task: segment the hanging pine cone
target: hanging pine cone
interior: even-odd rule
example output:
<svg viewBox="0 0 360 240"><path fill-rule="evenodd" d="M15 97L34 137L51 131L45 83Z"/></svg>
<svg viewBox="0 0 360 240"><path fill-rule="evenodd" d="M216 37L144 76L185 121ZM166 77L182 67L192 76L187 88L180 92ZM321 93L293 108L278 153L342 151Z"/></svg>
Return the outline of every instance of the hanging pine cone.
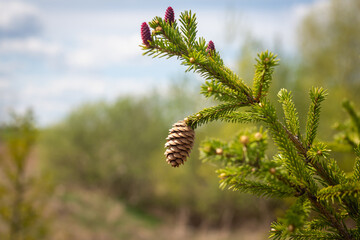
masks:
<svg viewBox="0 0 360 240"><path fill-rule="evenodd" d="M174 127L169 130L169 134L167 138L167 143L164 145L167 149L164 154L166 157L166 161L173 167L179 167L179 165L184 163L189 155L193 146L195 134L194 130L189 126L188 126L184 120L180 120L172 126Z"/></svg>

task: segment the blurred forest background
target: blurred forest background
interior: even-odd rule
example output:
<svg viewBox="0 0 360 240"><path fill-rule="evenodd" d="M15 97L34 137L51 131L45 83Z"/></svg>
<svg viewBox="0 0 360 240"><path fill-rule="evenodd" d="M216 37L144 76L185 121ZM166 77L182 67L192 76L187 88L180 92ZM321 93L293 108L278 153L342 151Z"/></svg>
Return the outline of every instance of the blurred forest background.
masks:
<svg viewBox="0 0 360 240"><path fill-rule="evenodd" d="M216 137L229 140L239 129L250 126L215 123L197 130L196 143L191 157L182 168L174 169L167 165L163 156L165 139L169 128L175 122L211 103L201 98L199 94L199 82L186 77L178 77L168 89L154 89L148 95L134 96L119 96L116 101L99 101L83 104L74 108L72 112L58 123L45 127L38 127L32 111L19 115L12 112L0 128L1 145L0 202L0 239L53 239L57 240L74 239L135 239L266 239L271 220L282 214L287 202L261 199L236 192L219 190L215 167L209 164L202 164L197 149L199 143L206 137ZM326 9L315 8L308 13L297 31L298 47L296 54L288 54L281 48L286 42L278 43L272 51L278 54L281 61L276 70L270 98L275 102L277 93L282 87L293 91L300 117L305 115L309 104L308 93L311 86L323 86L329 90L329 96L323 107L319 135L321 139L330 142L334 140L336 122L345 122L347 117L341 107L343 99L349 99L356 103L360 103L360 2L356 0L332 0ZM252 81L255 53L265 50L262 40L254 38L250 31L238 55L236 70L248 83ZM338 145L334 144L333 154L344 169L350 169L352 157ZM269 156L277 150L269 148Z"/></svg>

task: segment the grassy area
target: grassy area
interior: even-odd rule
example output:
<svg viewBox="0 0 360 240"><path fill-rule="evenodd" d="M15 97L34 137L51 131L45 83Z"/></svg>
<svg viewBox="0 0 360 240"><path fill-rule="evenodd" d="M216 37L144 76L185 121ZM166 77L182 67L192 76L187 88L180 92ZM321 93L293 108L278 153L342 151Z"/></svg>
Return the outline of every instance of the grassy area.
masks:
<svg viewBox="0 0 360 240"><path fill-rule="evenodd" d="M53 199L50 205L53 218L51 233L52 239L57 240L73 239L82 240L95 239L105 240L122 239L137 240L141 239L148 240L188 239L198 240L205 239L239 240L243 239L249 240L266 239L267 228L268 224L252 223L246 223L237 230L231 233L229 229L211 229L204 227L200 227L196 229L191 228L183 224L180 219L176 220L161 221L155 217L144 212L136 208L130 207L122 202L111 197L100 191L87 190L81 189L66 189L62 187L58 187L55 192Z"/></svg>

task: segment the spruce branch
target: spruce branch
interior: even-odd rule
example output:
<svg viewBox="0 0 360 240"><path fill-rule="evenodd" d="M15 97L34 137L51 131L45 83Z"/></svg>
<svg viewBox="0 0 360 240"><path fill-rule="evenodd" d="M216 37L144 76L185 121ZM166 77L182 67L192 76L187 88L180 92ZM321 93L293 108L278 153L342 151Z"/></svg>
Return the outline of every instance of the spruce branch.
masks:
<svg viewBox="0 0 360 240"><path fill-rule="evenodd" d="M233 72L222 64L223 63L216 62L208 55L200 53L194 54L193 52L189 57L185 57L187 61L185 61L181 64L188 66L187 72L192 70L200 74L200 76L207 80L217 80L229 88L236 91L240 94L245 95L248 101L252 103L253 99L251 93L251 89Z"/></svg>
<svg viewBox="0 0 360 240"><path fill-rule="evenodd" d="M328 205L323 202L320 201L317 197L310 193L308 193L308 198L316 210L326 218L329 222L330 226L337 230L342 237L342 239L346 239L349 240L353 239L348 230L344 222L340 222L338 221L339 217L333 212L331 210Z"/></svg>
<svg viewBox="0 0 360 240"><path fill-rule="evenodd" d="M317 240L341 240L344 238L338 234L330 232L325 232L313 230L301 230L297 233L293 234L290 238L290 239L295 240L310 240L308 239Z"/></svg>
<svg viewBox="0 0 360 240"><path fill-rule="evenodd" d="M215 106L214 107L206 108L199 112L193 115L188 117L187 120L188 125L195 129L199 126L207 123L212 121L219 120L229 114L236 110L237 108L250 105L248 104L250 103L237 102L235 103L226 103Z"/></svg>
<svg viewBox="0 0 360 240"><path fill-rule="evenodd" d="M312 178L309 171L306 166L305 162L297 152L295 147L292 142L290 138L284 137L288 135L286 129L279 121L276 114L275 108L268 102L262 102L261 105L254 107L254 110L260 114L264 118L262 119L266 124L272 134L273 139L279 150L279 153L283 156L284 162L291 173L301 182L306 186L315 191L317 188L316 184Z"/></svg>
<svg viewBox="0 0 360 240"><path fill-rule="evenodd" d="M357 133L360 137L360 118L356 111L355 110L353 104L348 100L344 100L342 104L343 107L349 115L351 120L356 128L357 132Z"/></svg>
<svg viewBox="0 0 360 240"><path fill-rule="evenodd" d="M150 27L154 29L156 34L155 35L157 38L164 39L177 46L178 46L181 51L182 54L186 55L188 54L188 50L177 25L176 21L175 21L171 24L170 24L159 17L154 17L153 21L149 22Z"/></svg>
<svg viewBox="0 0 360 240"><path fill-rule="evenodd" d="M282 105L285 117L285 120L286 126L291 132L291 133L299 138L301 138L300 133L300 126L299 121L298 114L292 99L292 95L291 91L289 92L285 89L281 89L278 94L279 101Z"/></svg>
<svg viewBox="0 0 360 240"><path fill-rule="evenodd" d="M354 167L353 180L356 181L360 181L360 145L359 145L355 148L355 152L357 156L355 160Z"/></svg>
<svg viewBox="0 0 360 240"><path fill-rule="evenodd" d="M244 102L247 101L246 96L235 91L225 86L220 82L216 80L211 80L213 81L206 81L201 87L201 91L200 93L207 97L207 98L212 97L216 100L223 102L231 102L240 101Z"/></svg>
<svg viewBox="0 0 360 240"><path fill-rule="evenodd" d="M326 152L329 151L324 147L326 146L321 144L317 145L309 151L309 154L305 152L305 148L297 137L292 135L292 133L283 126L285 130L289 137L297 148L298 150L311 165L315 170L316 175L320 176L322 184L326 186L332 186L336 185L340 183L345 183L347 180L344 172L340 169L335 160L331 159L327 162L323 161L318 161L318 155L326 156ZM360 222L360 215L359 211L360 207L358 201L345 196L344 201L343 201L346 207L350 213L350 217L354 219L356 222ZM315 156L314 152L317 148ZM318 148L320 145L322 148Z"/></svg>
<svg viewBox="0 0 360 240"><path fill-rule="evenodd" d="M271 226L271 229L269 238L273 239L274 240L286 240L290 239L307 240L311 239L318 240L336 239L337 240L343 239L341 236L335 233L331 232L326 232L314 229L305 228L300 228L298 229L290 227L292 225L288 225L285 223L274 222Z"/></svg>
<svg viewBox="0 0 360 240"><path fill-rule="evenodd" d="M249 111L245 111L241 112L237 111L235 111L221 117L219 120L230 123L256 123L261 121L261 116L253 112Z"/></svg>
<svg viewBox="0 0 360 240"><path fill-rule="evenodd" d="M188 49L192 49L196 40L197 28L196 14L192 14L190 9L190 11L186 11L180 14L180 16L181 28L180 28L183 34L183 37L186 43Z"/></svg>
<svg viewBox="0 0 360 240"><path fill-rule="evenodd" d="M270 52L266 51L260 54L258 54L258 58L256 60L257 64L255 66L255 74L253 88L253 93L255 97L255 100L258 101L267 94L270 84L272 80L272 75L274 70L274 66L278 65L278 61L280 61L276 59L277 56Z"/></svg>
<svg viewBox="0 0 360 240"><path fill-rule="evenodd" d="M217 120L228 122L262 122L268 129L279 152L273 159L265 156L266 140L262 132L252 133L242 132L235 140L228 143L216 140L208 140L201 148L203 160L219 164L224 167L217 171L221 180L220 187L226 187L264 197L294 197L298 199L283 219L273 225L274 230L270 234L273 239L353 239L359 235L360 223L359 198L360 162L360 151L357 147L358 157L355 162L353 177L348 177L334 159L330 158L330 151L324 143L314 143L319 123L321 106L327 94L323 88L312 88L309 95L311 100L306 125L306 134L304 138L300 135L300 123L291 92L283 89L278 93L279 101L282 105L285 117L284 123L280 121L274 107L266 97L271 83L274 67L279 64L275 54L267 51L258 55L256 61L253 88L248 87L239 76L225 66L212 41L207 42L203 37L196 39L197 29L196 15L188 11L180 14L180 28L178 28L172 9L166 11L164 20L158 17L148 24L154 29L150 38L147 30L142 30L144 54L156 57L177 57L186 68L201 75L206 81L200 92L207 97L211 97L220 102L217 106L206 108L186 118L184 123L192 129L209 122ZM351 104L345 102L343 107L348 111L360 136L360 119ZM344 221L350 217L358 224L357 228L348 228ZM347 135L348 139L356 147L356 141ZM171 154L181 152L170 149ZM310 214L310 209L318 214ZM174 144L181 144L172 139ZM336 202L331 204L330 199Z"/></svg>
<svg viewBox="0 0 360 240"><path fill-rule="evenodd" d="M321 102L325 100L327 93L323 88L312 88L309 94L312 101L309 108L307 123L306 128L306 146L308 150L311 146L316 136L318 125L319 125L320 113L321 105L320 107Z"/></svg>
<svg viewBox="0 0 360 240"><path fill-rule="evenodd" d="M293 189L286 186L272 185L268 183L263 183L255 181L247 180L238 177L234 177L225 175L223 180L221 180L220 185L221 189L226 187L231 190L238 190L245 193L250 193L260 197L272 197L279 198L290 197L295 195L295 191Z"/></svg>
<svg viewBox="0 0 360 240"><path fill-rule="evenodd" d="M317 197L321 200L332 200L333 203L336 200L340 202L342 202L344 198L351 197L355 198L359 200L360 187L360 183L356 183L353 182L349 183L340 184L333 186L329 186L320 190L317 195Z"/></svg>

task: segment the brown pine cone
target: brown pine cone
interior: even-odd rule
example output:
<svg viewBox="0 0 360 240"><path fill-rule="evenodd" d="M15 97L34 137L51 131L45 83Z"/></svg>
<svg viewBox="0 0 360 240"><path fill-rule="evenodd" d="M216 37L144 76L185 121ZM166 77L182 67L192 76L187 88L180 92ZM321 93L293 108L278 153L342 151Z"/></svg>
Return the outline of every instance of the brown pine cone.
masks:
<svg viewBox="0 0 360 240"><path fill-rule="evenodd" d="M166 157L166 161L173 167L179 167L179 165L184 163L189 155L193 146L195 134L194 130L189 126L188 126L184 120L180 120L172 126L174 127L169 130L169 134L165 146L167 149L164 154Z"/></svg>

